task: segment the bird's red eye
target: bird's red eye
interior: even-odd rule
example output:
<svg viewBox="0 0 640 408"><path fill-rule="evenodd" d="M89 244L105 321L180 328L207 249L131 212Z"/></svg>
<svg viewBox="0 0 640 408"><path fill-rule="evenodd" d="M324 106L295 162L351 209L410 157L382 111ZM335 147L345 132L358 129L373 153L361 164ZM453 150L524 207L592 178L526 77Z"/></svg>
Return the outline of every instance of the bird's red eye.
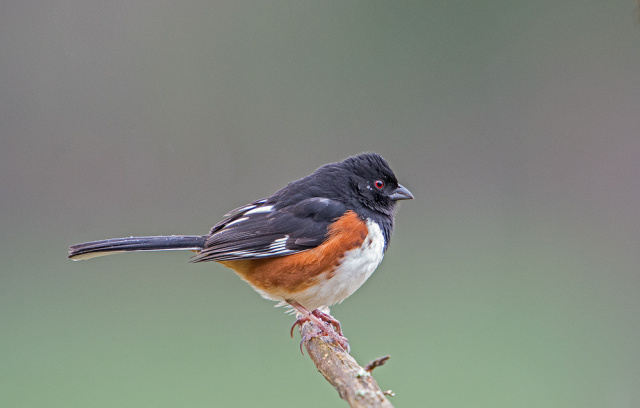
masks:
<svg viewBox="0 0 640 408"><path fill-rule="evenodd" d="M382 189L384 186L384 182L381 180L377 180L374 182L374 186L378 189Z"/></svg>

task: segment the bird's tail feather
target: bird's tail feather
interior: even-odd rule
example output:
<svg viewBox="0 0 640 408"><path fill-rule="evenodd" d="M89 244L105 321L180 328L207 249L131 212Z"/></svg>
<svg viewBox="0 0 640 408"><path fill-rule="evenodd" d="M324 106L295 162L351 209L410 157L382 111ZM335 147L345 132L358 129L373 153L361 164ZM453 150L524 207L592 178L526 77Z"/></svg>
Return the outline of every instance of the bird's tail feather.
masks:
<svg viewBox="0 0 640 408"><path fill-rule="evenodd" d="M69 258L75 260L82 260L100 256L133 251L153 251L176 250L194 250L198 251L203 248L206 240L206 236L191 236L174 235L170 236L131 237L127 238L116 238L90 242L73 245L69 248Z"/></svg>

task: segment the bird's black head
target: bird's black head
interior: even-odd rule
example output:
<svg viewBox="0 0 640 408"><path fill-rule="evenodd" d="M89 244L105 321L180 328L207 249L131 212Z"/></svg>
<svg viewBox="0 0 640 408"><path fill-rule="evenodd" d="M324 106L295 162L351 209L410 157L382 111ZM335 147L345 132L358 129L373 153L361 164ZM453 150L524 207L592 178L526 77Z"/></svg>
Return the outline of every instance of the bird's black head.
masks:
<svg viewBox="0 0 640 408"><path fill-rule="evenodd" d="M395 208L395 202L399 200L410 199L414 198L410 191L398 183L396 177L386 161L380 155L373 153L363 153L343 160L340 165L347 169L350 175L349 180L350 187L354 191L359 203L368 209L377 212L387 215L392 216Z"/></svg>

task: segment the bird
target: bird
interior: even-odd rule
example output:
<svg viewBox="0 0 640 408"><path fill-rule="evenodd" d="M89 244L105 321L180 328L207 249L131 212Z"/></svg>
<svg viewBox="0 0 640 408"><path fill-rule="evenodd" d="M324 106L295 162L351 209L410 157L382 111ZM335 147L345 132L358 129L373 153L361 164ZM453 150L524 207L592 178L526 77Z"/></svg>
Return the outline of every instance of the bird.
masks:
<svg viewBox="0 0 640 408"><path fill-rule="evenodd" d="M310 175L289 183L269 197L254 201L229 212L204 235L178 235L114 238L77 244L69 247L69 259L81 260L117 253L141 251L189 250L196 253L189 262L215 261L231 269L263 297L291 307L297 318L290 330L291 337L295 327L309 321L315 326L314 331L303 337L300 346L316 336L328 336L349 353L349 343L342 331L339 321L323 310L344 300L355 292L371 275L381 262L389 244L393 229L397 201L415 198L413 194L399 182L386 160L376 153L367 152L348 157L341 161L323 165Z"/></svg>

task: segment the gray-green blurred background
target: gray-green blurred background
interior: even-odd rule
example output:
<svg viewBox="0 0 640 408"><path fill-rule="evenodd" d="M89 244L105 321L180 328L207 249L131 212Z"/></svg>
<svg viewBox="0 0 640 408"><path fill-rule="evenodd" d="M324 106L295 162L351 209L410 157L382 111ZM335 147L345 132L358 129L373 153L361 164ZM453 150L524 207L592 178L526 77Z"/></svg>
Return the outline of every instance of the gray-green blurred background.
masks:
<svg viewBox="0 0 640 408"><path fill-rule="evenodd" d="M109 237L179 233L203 234L228 210L264 196L322 165L365 150L384 155L417 200L402 203L393 240L382 266L355 295L331 311L342 321L356 358L362 363L389 353L393 359L375 374L382 388L395 390L397 407L640 407L640 24L635 1L233 1L2 1L0 12L0 407L317 407L345 406L287 334L293 319L261 298L230 271L214 263L190 265L186 253L129 254L74 263L65 258L68 244Z"/></svg>

